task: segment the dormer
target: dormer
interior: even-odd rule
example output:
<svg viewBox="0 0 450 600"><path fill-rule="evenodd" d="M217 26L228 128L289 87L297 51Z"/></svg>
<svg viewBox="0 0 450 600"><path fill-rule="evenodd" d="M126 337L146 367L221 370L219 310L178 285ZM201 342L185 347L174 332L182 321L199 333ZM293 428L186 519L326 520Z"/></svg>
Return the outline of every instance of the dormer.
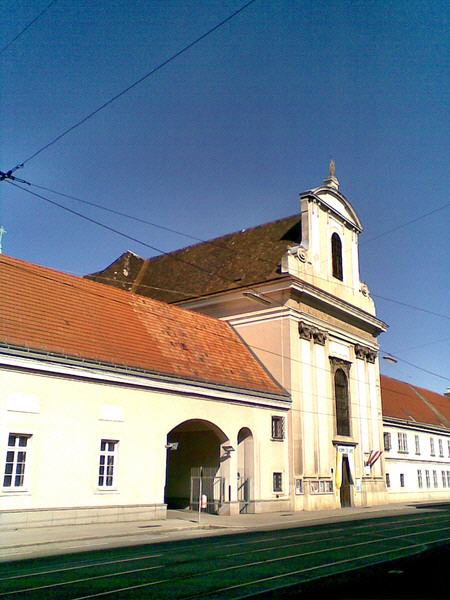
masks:
<svg viewBox="0 0 450 600"><path fill-rule="evenodd" d="M362 225L354 209L348 200L339 190L339 182L335 174L335 162L331 161L328 175L320 186L300 194L302 240L300 246L290 251L290 255L298 261L289 259L289 272L328 292L362 308L373 315L375 310L366 285L360 280L359 269L359 235L362 231Z"/></svg>

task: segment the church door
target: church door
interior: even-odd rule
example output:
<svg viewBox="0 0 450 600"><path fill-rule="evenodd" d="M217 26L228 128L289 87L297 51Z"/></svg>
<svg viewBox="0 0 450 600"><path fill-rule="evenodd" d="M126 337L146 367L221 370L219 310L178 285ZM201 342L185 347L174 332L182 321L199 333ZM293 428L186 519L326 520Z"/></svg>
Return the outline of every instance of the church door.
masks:
<svg viewBox="0 0 450 600"><path fill-rule="evenodd" d="M342 455L342 481L340 489L340 500L342 508L351 506L351 485L352 481L349 463L349 459L347 455Z"/></svg>

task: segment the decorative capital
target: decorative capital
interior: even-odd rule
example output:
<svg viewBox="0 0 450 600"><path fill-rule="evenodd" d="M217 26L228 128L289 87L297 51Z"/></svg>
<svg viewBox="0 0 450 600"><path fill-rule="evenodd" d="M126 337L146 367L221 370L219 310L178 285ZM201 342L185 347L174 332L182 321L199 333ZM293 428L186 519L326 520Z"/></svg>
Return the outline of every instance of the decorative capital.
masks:
<svg viewBox="0 0 450 600"><path fill-rule="evenodd" d="M366 355L366 351L367 349L365 347L358 344L356 344L354 348L355 352L355 357L358 359L364 360Z"/></svg>
<svg viewBox="0 0 450 600"><path fill-rule="evenodd" d="M328 335L326 331L316 330L313 332L314 342L322 346L324 346Z"/></svg>
<svg viewBox="0 0 450 600"><path fill-rule="evenodd" d="M312 339L313 332L313 328L311 326L304 322L300 321L298 325L299 334L301 339L310 340Z"/></svg>
<svg viewBox="0 0 450 600"><path fill-rule="evenodd" d="M367 347L357 344L354 346L355 351L355 355L357 359L365 360L369 363L375 363L377 356L377 352Z"/></svg>
<svg viewBox="0 0 450 600"><path fill-rule="evenodd" d="M366 359L368 363L375 363L377 356L377 352L369 349L368 350L366 354Z"/></svg>

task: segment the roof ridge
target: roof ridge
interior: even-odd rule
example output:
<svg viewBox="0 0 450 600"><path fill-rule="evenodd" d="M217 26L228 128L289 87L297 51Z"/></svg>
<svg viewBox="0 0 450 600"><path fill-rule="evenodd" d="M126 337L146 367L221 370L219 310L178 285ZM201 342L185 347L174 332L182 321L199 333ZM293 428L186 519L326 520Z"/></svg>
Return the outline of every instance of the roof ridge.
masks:
<svg viewBox="0 0 450 600"><path fill-rule="evenodd" d="M208 240L200 241L196 243L182 247L172 251L171 251L144 259L149 262L160 259L165 256L179 253L189 249L197 248L197 247L208 244L213 244L219 240L221 240L240 234L254 231L258 229L292 219L295 217L301 218L301 213L296 213L289 216L246 228L225 234ZM228 248L224 246L224 249L232 250L232 248Z"/></svg>

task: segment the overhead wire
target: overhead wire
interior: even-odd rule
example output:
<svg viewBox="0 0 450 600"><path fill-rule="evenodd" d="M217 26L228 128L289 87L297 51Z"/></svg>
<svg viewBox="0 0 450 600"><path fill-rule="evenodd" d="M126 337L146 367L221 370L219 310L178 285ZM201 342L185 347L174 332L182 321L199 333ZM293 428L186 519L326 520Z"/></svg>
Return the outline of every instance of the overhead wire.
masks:
<svg viewBox="0 0 450 600"><path fill-rule="evenodd" d="M299 359L252 344L245 342L246 345L253 350L266 353L292 362L298 364L307 366L324 372L330 374L329 368L321 367ZM40 274L33 270L21 265L12 264L8 262L7 264L13 268L27 272L37 277L50 280L60 285L76 288L76 284L71 282L63 282L56 277L51 277L51 269L49 274ZM99 284L94 291L88 289L84 290L90 295L124 305L129 306L129 300L125 301L117 298L113 298L107 293L106 289L99 291L103 284ZM450 379L439 374L429 372L416 365L411 364L409 365L450 382ZM175 319L165 315L159 315L164 319L172 323L178 323ZM360 384L360 380L350 375L349 380ZM201 334L205 332L201 327L193 327L194 330L198 330ZM80 282L87 283L95 283L80 277ZM178 310L187 310L180 307L170 305ZM114 288L117 292L129 294L127 292ZM0 256L0 262L6 262L1 255ZM217 337L228 339L223 336L217 335ZM156 301L150 298L149 301L154 302ZM275 308L284 308L280 305ZM76 278L76 276L70 276Z"/></svg>
<svg viewBox="0 0 450 600"><path fill-rule="evenodd" d="M289 360L294 363L305 365L311 368L330 374L330 370L310 363L253 345L245 343L252 350L259 350L284 359ZM69 282L63 282L59 279L51 276L51 274L40 274L21 265L15 265L8 262L8 266L29 273L36 277L50 280L60 285L76 288L76 284ZM333 417L334 413L316 409L300 409L292 406L290 410L306 414L320 415ZM112 297L106 293L100 293L87 290L88 294L94 296L127 306L129 306L129 302L123 301ZM324 400L328 402L334 402L334 397L310 391L309 396L318 400ZM158 316L172 324L178 321L166 315L162 314ZM371 416L364 416L359 415L359 418L369 421L378 421L378 419ZM302 389L289 386L287 389L290 393L295 392L303 392ZM357 385L361 383L358 379L350 375L347 379ZM349 406L353 406L361 409L361 403L349 401ZM398 390L385 388L388 391L402 395ZM229 339L222 335L216 333L215 338ZM192 327L203 334L204 330L200 327ZM0 263L5 261L0 255ZM370 409L370 405L366 405L366 409ZM380 389L379 383L376 388Z"/></svg>
<svg viewBox="0 0 450 600"><path fill-rule="evenodd" d="M49 203L91 223L127 239L151 249L161 254L163 254L172 260L177 261L201 271L210 276L214 274L227 283L235 283L234 279L228 278L212 271L208 269L177 256L170 252L165 251L157 247L125 233L117 229L63 205L60 203L50 199L47 197L15 183L10 179L4 180L10 185ZM257 294L259 293L250 286L248 288Z"/></svg>
<svg viewBox="0 0 450 600"><path fill-rule="evenodd" d="M133 241L137 242L158 252L165 254L174 260L177 260L202 271L211 276L211 272L194 263L185 260L171 253L166 252L158 248L131 236L80 213L58 203L32 191L16 184L11 181L7 180L9 184L33 195L86 220ZM428 370L409 362L395 354L393 354L397 360L417 369L446 381L450 381L450 379L444 376ZM447 316L433 313L417 307L412 307L414 308L428 312L437 316L448 318ZM230 282L233 280L216 274L225 281ZM389 354L391 354L388 350L384 349L383 351Z"/></svg>
<svg viewBox="0 0 450 600"><path fill-rule="evenodd" d="M137 222L155 227L193 240L200 243L208 243L232 253L234 249L215 240L205 240L163 225L158 224L129 214L124 212L115 210L100 204L61 192L24 180L19 181L33 187L47 191L68 199L73 200ZM36 195L50 202L63 209L97 224L132 241L139 243L167 256L177 259L193 267L204 271L211 275L212 273L203 269L197 265L180 258L174 255L180 250L167 252L156 248L152 246L118 230L102 224L98 221L85 216L62 205L37 194ZM438 317L450 320L450 316L392 298L390 298L370 292L372 297L398 304L405 307ZM398 226L397 229L415 222L449 206L450 203L423 214L416 218ZM391 232L390 230L366 241L366 243L371 241ZM255 256L254 259L270 264L267 260L259 256ZM328 281L327 278L314 274L313 278ZM353 286L346 285L342 282L340 284L349 289L354 290ZM25 191L30 190L16 186ZM145 287L141 283L139 287ZM231 278L226 281L232 282ZM5 179L10 183L10 179ZM216 272L215 275L221 277Z"/></svg>
<svg viewBox="0 0 450 600"><path fill-rule="evenodd" d="M82 125L103 110L147 79L162 69L195 46L236 17L257 0L250 0L204 33L160 63L142 76L103 103L84 117L66 129L50 141L33 153L20 163L10 170L13 173L35 158L47 149L51 147L68 134Z"/></svg>
<svg viewBox="0 0 450 600"><path fill-rule="evenodd" d="M51 0L51 2L29 23L16 35L13 39L0 49L0 55L2 54L18 39L37 21L58 1L56 0Z"/></svg>
<svg viewBox="0 0 450 600"><path fill-rule="evenodd" d="M12 172L20 168L75 129L116 100L195 45L229 21L256 1L251 0L239 9L202 35L123 90L79 121L67 129L47 144L39 149L14 168ZM8 182L17 187L77 216L128 239L167 256L173 255L143 241L128 235L116 229L53 201L9 181ZM134 220L146 224L181 235L196 241L203 242L206 241L182 232L113 210L94 203L85 201L85 203ZM428 216L448 207L450 203L444 205L362 242L368 243ZM384 300L397 303L406 307L426 312L432 315L449 319L450 317L393 299L373 294L372 295ZM0 50L0 54L4 51L43 15L57 0L52 0L42 12L32 21L10 42ZM447 380L449 379L420 367L396 356L401 361L434 376ZM211 275L211 272L195 264L183 260L177 257L178 260ZM42 187L42 189L83 202L83 200ZM267 352L267 350L259 348L259 350Z"/></svg>

